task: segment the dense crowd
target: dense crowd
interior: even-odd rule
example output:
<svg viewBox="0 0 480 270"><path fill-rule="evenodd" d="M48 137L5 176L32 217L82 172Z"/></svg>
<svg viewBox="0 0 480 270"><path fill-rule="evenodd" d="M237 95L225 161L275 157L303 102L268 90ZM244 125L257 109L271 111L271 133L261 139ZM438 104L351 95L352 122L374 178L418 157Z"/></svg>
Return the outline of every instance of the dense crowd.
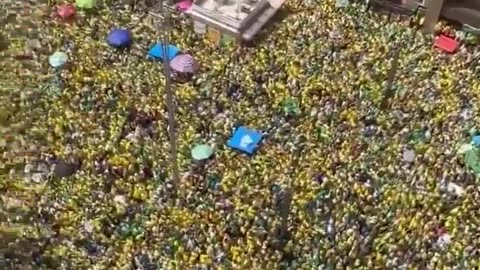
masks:
<svg viewBox="0 0 480 270"><path fill-rule="evenodd" d="M191 20L183 14L173 14L171 42L197 59L202 69L190 81L174 84L178 141L178 156L181 178L178 183L172 182L162 63L145 58L147 50L161 37L151 17L140 10L130 11L131 6L78 11L75 20L67 22L46 14L34 41L13 40L10 46L30 53L30 60L14 58L3 64L9 78L8 91L2 90L0 119L5 131L0 145L4 153L1 185L3 210L18 217L2 216L2 226L16 231L31 243L29 254L35 269L438 269L474 269L480 267L480 223L478 219L480 194L477 185L476 144L470 140L477 134L480 85L476 46L464 45L453 55L432 48L432 37L421 33L402 20L394 21L354 3L343 9L335 8L335 1L305 1L289 0L281 12L285 15L262 32L254 46L216 45L194 34ZM250 156L231 149L225 143L239 125L262 131L264 137L256 153ZM129 50L111 48L104 39L114 26L131 29L134 41ZM192 160L191 149L199 143L211 145L215 155L204 162ZM57 51L67 52L69 62L61 69L50 68L47 57ZM391 96L386 93L388 73L396 53L399 59ZM13 250L3 253L5 267L16 270L21 262Z"/></svg>

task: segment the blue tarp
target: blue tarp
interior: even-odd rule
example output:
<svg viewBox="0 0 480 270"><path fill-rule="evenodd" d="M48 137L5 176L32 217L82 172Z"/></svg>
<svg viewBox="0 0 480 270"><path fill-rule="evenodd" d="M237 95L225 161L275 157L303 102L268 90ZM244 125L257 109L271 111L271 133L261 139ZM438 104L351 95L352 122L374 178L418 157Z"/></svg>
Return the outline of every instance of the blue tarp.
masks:
<svg viewBox="0 0 480 270"><path fill-rule="evenodd" d="M160 43L157 43L149 50L148 55L150 57L156 58L157 59L164 60L165 58L163 50L163 47L164 45ZM168 45L167 48L167 52L168 60L172 60L180 51L177 46L172 45Z"/></svg>
<svg viewBox="0 0 480 270"><path fill-rule="evenodd" d="M253 154L257 148L259 143L263 137L262 133L242 126L237 129L227 143L227 146L245 152L249 154Z"/></svg>

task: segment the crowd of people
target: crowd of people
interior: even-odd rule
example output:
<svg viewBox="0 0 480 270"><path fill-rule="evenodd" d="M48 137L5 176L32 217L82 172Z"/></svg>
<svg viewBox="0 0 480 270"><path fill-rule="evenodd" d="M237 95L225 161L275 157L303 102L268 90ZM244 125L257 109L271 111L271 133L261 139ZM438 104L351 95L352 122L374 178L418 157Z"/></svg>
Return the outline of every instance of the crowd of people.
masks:
<svg viewBox="0 0 480 270"><path fill-rule="evenodd" d="M32 243L29 253L35 269L384 269L475 269L480 267L480 223L478 219L480 196L475 168L465 160L465 151L475 158L477 145L471 141L478 131L477 103L480 91L476 45L462 45L454 55L432 48L432 38L401 20L391 20L356 3L340 10L332 0L318 1L289 0L282 9L284 16L263 31L253 46L225 45L214 44L194 33L191 20L184 14L172 13L170 42L197 59L201 67L191 81L174 83L179 168L182 175L177 183L172 178L163 67L160 62L145 58L147 51L161 37L152 19L146 12L130 10L131 6L78 11L74 20L69 22L52 17L42 21L35 42L12 41L12 45L31 50L31 59L13 59L6 64L12 85L2 97L1 124L15 128L1 142L3 153L2 202L7 212L15 210L13 217L2 219L2 226L20 228L21 236ZM226 142L239 125L263 132L263 140L252 156L227 148ZM134 41L130 49L121 50L110 47L104 39L114 26L131 29ZM215 154L207 161L192 160L191 149L199 143L211 145ZM68 62L61 70L49 67L48 56L56 51L67 52ZM13 269L22 263L14 251L3 253L4 264ZM391 91L386 91L391 67L397 56L398 64Z"/></svg>

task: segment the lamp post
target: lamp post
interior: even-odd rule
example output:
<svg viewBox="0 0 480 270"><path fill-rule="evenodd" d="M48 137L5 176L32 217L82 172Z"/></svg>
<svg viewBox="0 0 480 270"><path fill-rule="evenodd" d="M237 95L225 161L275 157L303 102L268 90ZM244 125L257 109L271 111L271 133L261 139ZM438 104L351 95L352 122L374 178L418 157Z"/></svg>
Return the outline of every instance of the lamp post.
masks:
<svg viewBox="0 0 480 270"><path fill-rule="evenodd" d="M159 3L158 13L149 13L157 19L157 29L159 30L159 34L161 38L164 59L163 60L165 80L166 101L168 117L168 131L170 143L170 161L172 168L172 181L175 191L179 180L179 173L177 157L177 141L175 127L175 107L172 86L172 76L168 51L170 28L168 9L164 9L164 1L162 0Z"/></svg>
<svg viewBox="0 0 480 270"><path fill-rule="evenodd" d="M395 78L398 68L399 64L400 52L400 47L399 49L400 43L393 48L394 52L394 53L389 71L387 73L387 83L386 87L384 91L384 95L380 106L381 106L382 109L388 109L390 106L390 100L393 96L395 94L395 90L393 86Z"/></svg>

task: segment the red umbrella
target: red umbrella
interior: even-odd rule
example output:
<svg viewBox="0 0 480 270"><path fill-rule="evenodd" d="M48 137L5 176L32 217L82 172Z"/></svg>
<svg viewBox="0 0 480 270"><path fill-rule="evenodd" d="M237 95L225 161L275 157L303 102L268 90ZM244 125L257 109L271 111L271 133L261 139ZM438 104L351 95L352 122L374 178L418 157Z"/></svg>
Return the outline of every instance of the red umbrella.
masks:
<svg viewBox="0 0 480 270"><path fill-rule="evenodd" d="M57 12L58 16L64 19L68 19L73 17L75 15L76 11L74 6L66 4L64 4L57 7Z"/></svg>

